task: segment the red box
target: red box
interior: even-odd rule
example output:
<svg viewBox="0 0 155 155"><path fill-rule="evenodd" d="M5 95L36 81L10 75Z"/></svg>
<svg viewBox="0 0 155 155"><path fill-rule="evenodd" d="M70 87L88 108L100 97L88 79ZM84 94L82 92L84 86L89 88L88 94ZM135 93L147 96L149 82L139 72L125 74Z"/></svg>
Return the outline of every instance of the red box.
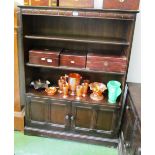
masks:
<svg viewBox="0 0 155 155"><path fill-rule="evenodd" d="M86 52L82 51L67 50L63 50L60 55L60 66L72 67L75 68L85 68L86 64Z"/></svg>
<svg viewBox="0 0 155 155"><path fill-rule="evenodd" d="M98 53L91 53L91 52L87 54L87 61L86 68L91 70L95 70L109 72L118 72L125 73L127 68L127 58L124 56L111 56L105 55Z"/></svg>
<svg viewBox="0 0 155 155"><path fill-rule="evenodd" d="M56 49L52 50L30 50L29 53L29 63L42 65L55 66L59 66L59 60L60 50Z"/></svg>
<svg viewBox="0 0 155 155"><path fill-rule="evenodd" d="M24 5L37 6L57 6L57 0L24 0Z"/></svg>
<svg viewBox="0 0 155 155"><path fill-rule="evenodd" d="M84 8L93 8L94 6L94 0L59 0L59 6L62 7L69 7Z"/></svg>
<svg viewBox="0 0 155 155"><path fill-rule="evenodd" d="M103 3L103 8L106 9L113 9L128 10L138 10L139 8L139 4L140 0L104 0Z"/></svg>

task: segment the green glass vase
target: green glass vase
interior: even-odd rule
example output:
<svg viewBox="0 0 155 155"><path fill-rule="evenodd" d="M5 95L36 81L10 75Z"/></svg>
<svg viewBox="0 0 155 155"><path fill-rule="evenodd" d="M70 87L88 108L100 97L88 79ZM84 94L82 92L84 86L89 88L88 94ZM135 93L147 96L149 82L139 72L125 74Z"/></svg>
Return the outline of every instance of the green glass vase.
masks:
<svg viewBox="0 0 155 155"><path fill-rule="evenodd" d="M111 80L113 81L109 81L107 85L108 91L108 102L112 104L115 104L118 97L121 93L122 92L120 87L121 85L121 83L117 81Z"/></svg>

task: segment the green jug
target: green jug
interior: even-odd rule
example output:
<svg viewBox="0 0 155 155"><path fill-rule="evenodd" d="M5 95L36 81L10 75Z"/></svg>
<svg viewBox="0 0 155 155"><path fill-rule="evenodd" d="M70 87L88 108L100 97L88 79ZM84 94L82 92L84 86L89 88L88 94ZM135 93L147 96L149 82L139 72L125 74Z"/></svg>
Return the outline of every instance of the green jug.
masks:
<svg viewBox="0 0 155 155"><path fill-rule="evenodd" d="M113 81L109 81L107 85L108 91L108 102L112 104L116 103L116 101L118 97L121 93L122 92L120 87L121 85L121 83L117 81L111 80Z"/></svg>

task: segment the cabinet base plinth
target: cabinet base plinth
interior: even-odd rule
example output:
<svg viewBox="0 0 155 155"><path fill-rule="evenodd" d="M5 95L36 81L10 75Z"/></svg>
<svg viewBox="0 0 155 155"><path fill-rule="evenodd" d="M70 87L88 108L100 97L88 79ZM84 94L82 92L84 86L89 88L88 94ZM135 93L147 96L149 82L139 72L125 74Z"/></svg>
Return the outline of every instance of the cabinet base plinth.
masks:
<svg viewBox="0 0 155 155"><path fill-rule="evenodd" d="M14 130L20 131L24 131L24 121L25 113L25 109L23 108L21 112L14 112Z"/></svg>
<svg viewBox="0 0 155 155"><path fill-rule="evenodd" d="M45 137L58 138L68 140L72 140L82 142L95 144L102 145L110 147L117 147L118 145L118 139L114 139L98 137L90 136L79 134L72 133L66 132L55 131L49 130L45 130L29 127L25 127L24 132L24 134L34 136L40 136Z"/></svg>

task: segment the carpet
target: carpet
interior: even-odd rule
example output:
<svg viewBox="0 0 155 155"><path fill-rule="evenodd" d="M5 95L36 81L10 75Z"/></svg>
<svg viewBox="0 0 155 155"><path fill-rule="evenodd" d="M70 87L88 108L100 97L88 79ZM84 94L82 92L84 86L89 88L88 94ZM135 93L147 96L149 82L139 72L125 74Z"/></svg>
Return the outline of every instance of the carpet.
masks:
<svg viewBox="0 0 155 155"><path fill-rule="evenodd" d="M118 150L115 148L104 147L104 146L88 144L71 141L57 139L51 138L45 138L41 137L31 136L24 135L24 133L15 131L14 138L14 145L15 155L118 155Z"/></svg>

